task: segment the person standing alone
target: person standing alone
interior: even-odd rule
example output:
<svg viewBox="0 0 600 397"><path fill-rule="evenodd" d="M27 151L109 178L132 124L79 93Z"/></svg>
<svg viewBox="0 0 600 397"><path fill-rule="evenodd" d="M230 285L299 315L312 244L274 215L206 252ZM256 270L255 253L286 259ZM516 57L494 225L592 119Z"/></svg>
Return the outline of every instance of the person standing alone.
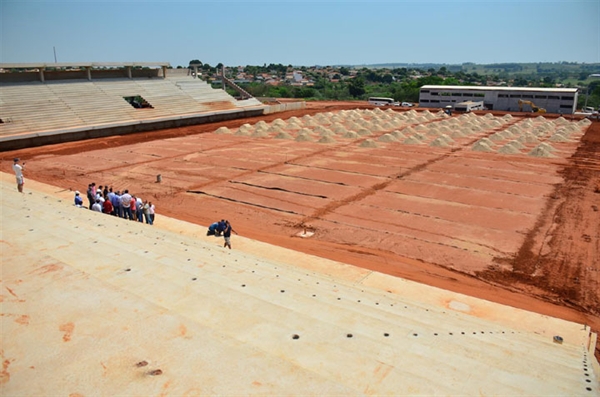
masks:
<svg viewBox="0 0 600 397"><path fill-rule="evenodd" d="M13 170L15 173L17 183L17 187L19 192L23 193L23 189L24 181L23 171L25 167L25 163L23 161L23 165L19 164L20 159L15 157L13 166Z"/></svg>
<svg viewBox="0 0 600 397"><path fill-rule="evenodd" d="M233 233L238 234L232 227L228 220L226 220L225 223L225 228L223 232L224 240L225 240L224 247L229 247L227 248L231 249L231 243L230 239L231 235L231 232L235 232Z"/></svg>

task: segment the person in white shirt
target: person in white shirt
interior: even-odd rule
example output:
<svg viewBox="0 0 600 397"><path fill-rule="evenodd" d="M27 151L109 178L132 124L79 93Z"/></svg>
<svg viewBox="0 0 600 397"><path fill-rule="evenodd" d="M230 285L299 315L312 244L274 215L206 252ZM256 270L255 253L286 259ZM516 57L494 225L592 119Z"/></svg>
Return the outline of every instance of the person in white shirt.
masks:
<svg viewBox="0 0 600 397"><path fill-rule="evenodd" d="M13 170L15 173L18 190L19 192L23 193L23 189L24 181L23 171L25 167L25 163L23 161L23 165L19 164L20 159L15 157L13 166Z"/></svg>
<svg viewBox="0 0 600 397"><path fill-rule="evenodd" d="M92 206L92 210L98 212L102 213L102 206L99 199L96 199L96 201Z"/></svg>
<svg viewBox="0 0 600 397"><path fill-rule="evenodd" d="M121 201L123 213L123 218L131 220L135 220L134 219L131 208L131 201L132 197L126 189L123 194L121 196Z"/></svg>

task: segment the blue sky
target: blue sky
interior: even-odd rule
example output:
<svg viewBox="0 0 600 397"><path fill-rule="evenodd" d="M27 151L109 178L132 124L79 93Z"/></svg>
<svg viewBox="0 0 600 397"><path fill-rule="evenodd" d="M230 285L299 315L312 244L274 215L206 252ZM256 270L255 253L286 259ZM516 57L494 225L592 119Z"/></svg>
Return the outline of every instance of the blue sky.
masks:
<svg viewBox="0 0 600 397"><path fill-rule="evenodd" d="M192 1L102 1L0 0L1 35L0 62L54 62L54 46L58 62L107 62L158 61L185 66L194 58L214 66L220 62L228 66L277 63L308 66L315 65L394 63L454 63L553 62L564 61L594 63L600 62L600 0L537 0L475 1L457 0L435 1L422 0L356 1L327 0L321 1Z"/></svg>

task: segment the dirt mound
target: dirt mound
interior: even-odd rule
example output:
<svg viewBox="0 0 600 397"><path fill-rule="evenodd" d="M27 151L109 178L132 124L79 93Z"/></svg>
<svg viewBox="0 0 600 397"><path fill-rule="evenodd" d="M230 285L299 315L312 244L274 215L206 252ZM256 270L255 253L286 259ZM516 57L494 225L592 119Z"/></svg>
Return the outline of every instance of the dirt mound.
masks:
<svg viewBox="0 0 600 397"><path fill-rule="evenodd" d="M270 135L263 129L258 129L253 133L250 135L253 137L259 138L263 137L267 137Z"/></svg>
<svg viewBox="0 0 600 397"><path fill-rule="evenodd" d="M218 134L232 134L232 132L229 128L225 127L220 127L213 133Z"/></svg>
<svg viewBox="0 0 600 397"><path fill-rule="evenodd" d="M374 148L378 147L377 143L371 139L367 139L362 142L361 142L359 146L361 147L370 148Z"/></svg>
<svg viewBox="0 0 600 397"><path fill-rule="evenodd" d="M399 140L393 135L388 133L387 133L378 138L378 141L383 142L395 142Z"/></svg>
<svg viewBox="0 0 600 397"><path fill-rule="evenodd" d="M418 139L413 136L409 137L403 141L403 144L412 145L418 145L422 144L421 140Z"/></svg>
<svg viewBox="0 0 600 397"><path fill-rule="evenodd" d="M306 134L300 134L296 137L295 141L300 142L311 142L315 140L310 136L311 135Z"/></svg>
<svg viewBox="0 0 600 397"><path fill-rule="evenodd" d="M279 133L273 138L276 139L286 139L290 140L293 139L293 136L288 133L284 131L283 131Z"/></svg>
<svg viewBox="0 0 600 397"><path fill-rule="evenodd" d="M537 145L533 150L528 153L528 155L535 157L546 157L548 158L555 157L553 154L544 147L540 145Z"/></svg>
<svg viewBox="0 0 600 397"><path fill-rule="evenodd" d="M509 143L500 148L499 150L498 148L498 153L507 154L519 154L521 153L520 150L515 147Z"/></svg>
<svg viewBox="0 0 600 397"><path fill-rule="evenodd" d="M488 152L492 152L493 150L489 145L484 142L480 141L478 141L472 146L472 150L475 151Z"/></svg>
<svg viewBox="0 0 600 397"><path fill-rule="evenodd" d="M337 141L334 139L330 136L322 136L318 141L318 143L334 143Z"/></svg>

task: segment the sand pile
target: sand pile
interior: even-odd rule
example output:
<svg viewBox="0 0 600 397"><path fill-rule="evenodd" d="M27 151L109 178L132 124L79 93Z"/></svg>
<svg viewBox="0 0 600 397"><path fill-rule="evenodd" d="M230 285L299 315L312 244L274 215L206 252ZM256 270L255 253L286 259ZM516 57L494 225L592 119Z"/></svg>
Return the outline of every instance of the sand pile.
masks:
<svg viewBox="0 0 600 397"><path fill-rule="evenodd" d="M361 142L359 146L362 147L369 148L373 148L378 147L377 143L371 139L367 139L362 142Z"/></svg>
<svg viewBox="0 0 600 397"><path fill-rule="evenodd" d="M443 133L438 130L439 129L433 128L428 131L427 131L426 135L432 137L437 137L443 134Z"/></svg>
<svg viewBox="0 0 600 397"><path fill-rule="evenodd" d="M452 138L445 134L443 134L438 138L443 140L447 143L451 145L455 143L455 142Z"/></svg>
<svg viewBox="0 0 600 397"><path fill-rule="evenodd" d="M569 140L569 138L559 133L555 133L548 139L552 142L568 142Z"/></svg>
<svg viewBox="0 0 600 397"><path fill-rule="evenodd" d="M300 124L292 121L287 123L286 128L288 130L296 130L296 131L301 129L304 127Z"/></svg>
<svg viewBox="0 0 600 397"><path fill-rule="evenodd" d="M499 150L498 148L498 153L507 154L520 154L520 150L515 147L509 143L500 148Z"/></svg>
<svg viewBox="0 0 600 397"><path fill-rule="evenodd" d="M341 137L351 139L355 139L359 137L359 136L356 132L352 131L348 131Z"/></svg>
<svg viewBox="0 0 600 397"><path fill-rule="evenodd" d="M412 145L419 145L422 143L418 138L417 140L414 136L410 136L412 137L409 137L403 141L403 144Z"/></svg>
<svg viewBox="0 0 600 397"><path fill-rule="evenodd" d="M505 139L506 138L499 133L495 133L490 136L489 137L490 140L495 141L500 141Z"/></svg>
<svg viewBox="0 0 600 397"><path fill-rule="evenodd" d="M318 141L318 143L334 143L337 141L330 136L322 136Z"/></svg>
<svg viewBox="0 0 600 397"><path fill-rule="evenodd" d="M281 119L282 118L276 118L271 124L272 126L276 126L281 127L281 128L286 126L286 122Z"/></svg>
<svg viewBox="0 0 600 397"><path fill-rule="evenodd" d="M476 142L478 143L482 143L490 147L491 148L495 146L494 142L487 138L481 138L481 139Z"/></svg>
<svg viewBox="0 0 600 397"><path fill-rule="evenodd" d="M371 131L365 128L361 128L357 130L357 134L361 136L367 136L372 134Z"/></svg>
<svg viewBox="0 0 600 397"><path fill-rule="evenodd" d="M395 128L397 126L393 123L388 121L389 122L386 122L381 125L381 129L384 130L391 130Z"/></svg>
<svg viewBox="0 0 600 397"><path fill-rule="evenodd" d="M446 147L450 146L448 142L441 137L439 137L437 138L431 142L429 146L436 147Z"/></svg>
<svg viewBox="0 0 600 397"><path fill-rule="evenodd" d="M467 134L463 131L459 129L456 129L450 133L450 137L455 138L461 138L467 136Z"/></svg>
<svg viewBox="0 0 600 397"><path fill-rule="evenodd" d="M306 128L302 128L302 129L298 131L298 134L312 134L314 130Z"/></svg>
<svg viewBox="0 0 600 397"><path fill-rule="evenodd" d="M324 128L319 133L320 136L332 136L337 135L334 132L328 129Z"/></svg>
<svg viewBox="0 0 600 397"><path fill-rule="evenodd" d="M225 127L219 127L215 132L215 134L230 134L232 133L229 128Z"/></svg>
<svg viewBox="0 0 600 397"><path fill-rule="evenodd" d="M524 149L525 147L522 143L517 140L512 140L508 142L507 145L510 145L517 149Z"/></svg>
<svg viewBox="0 0 600 397"><path fill-rule="evenodd" d="M307 134L299 134L295 139L296 142L311 142L315 140L309 135Z"/></svg>
<svg viewBox="0 0 600 397"><path fill-rule="evenodd" d="M251 136L257 138L266 137L270 135L265 131L267 130L262 129L257 129L253 134L252 132Z"/></svg>
<svg viewBox="0 0 600 397"><path fill-rule="evenodd" d="M558 118L554 120L554 123L557 124L561 124L570 123L565 118L561 116L561 117Z"/></svg>
<svg viewBox="0 0 600 397"><path fill-rule="evenodd" d="M502 116L502 119L509 121L513 119L513 116L509 114L504 114L506 115Z"/></svg>
<svg viewBox="0 0 600 397"><path fill-rule="evenodd" d="M293 139L293 136L288 133L284 131L283 131L279 133L273 138L278 139L289 139L289 140Z"/></svg>
<svg viewBox="0 0 600 397"><path fill-rule="evenodd" d="M378 141L385 142L395 142L399 140L394 136L394 135L387 133L378 138Z"/></svg>
<svg viewBox="0 0 600 397"><path fill-rule="evenodd" d="M528 155L536 157L555 157L554 155L544 148L539 146L536 146L533 150L528 153Z"/></svg>
<svg viewBox="0 0 600 397"><path fill-rule="evenodd" d="M237 130L234 135L237 136L249 136L251 135L253 131L251 131L244 129L241 128Z"/></svg>
<svg viewBox="0 0 600 397"><path fill-rule="evenodd" d="M393 131L391 134L399 140L401 139L405 139L406 137L407 136L400 131L396 130L397 131Z"/></svg>
<svg viewBox="0 0 600 397"><path fill-rule="evenodd" d="M552 152L556 150L554 147L546 142L543 142L539 144L538 147L540 147L549 152Z"/></svg>
<svg viewBox="0 0 600 397"><path fill-rule="evenodd" d="M314 132L320 134L324 133L331 132L331 131L323 126L320 125L314 128Z"/></svg>
<svg viewBox="0 0 600 397"><path fill-rule="evenodd" d="M523 143L539 143L539 139L533 134L529 132L527 132L518 138L519 141Z"/></svg>
<svg viewBox="0 0 600 397"><path fill-rule="evenodd" d="M263 120L260 121L255 124L255 128L259 127L268 128L269 125Z"/></svg>
<svg viewBox="0 0 600 397"><path fill-rule="evenodd" d="M425 134L423 134L418 132L414 134L413 137L414 138L420 141L424 141L426 138Z"/></svg>
<svg viewBox="0 0 600 397"><path fill-rule="evenodd" d="M472 147L472 149L473 151L490 152L492 151L491 147L485 143L480 141L477 141Z"/></svg>

